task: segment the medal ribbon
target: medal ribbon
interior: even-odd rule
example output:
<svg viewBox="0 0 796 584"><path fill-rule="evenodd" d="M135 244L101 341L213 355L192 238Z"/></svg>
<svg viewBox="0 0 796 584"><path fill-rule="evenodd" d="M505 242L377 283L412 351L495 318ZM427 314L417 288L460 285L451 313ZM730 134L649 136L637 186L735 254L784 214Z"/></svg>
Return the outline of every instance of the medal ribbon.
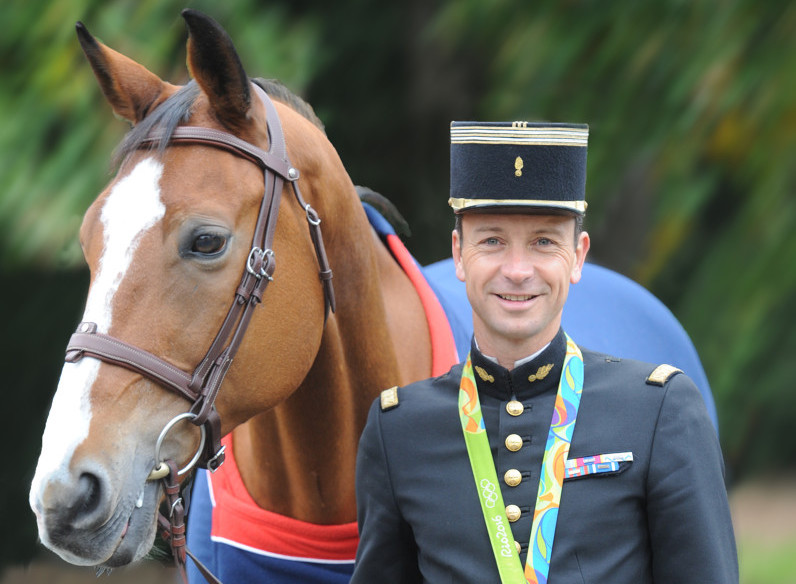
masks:
<svg viewBox="0 0 796 584"><path fill-rule="evenodd" d="M567 348L543 459L526 564L523 570L510 528L484 423L470 356L466 360L462 373L459 395L459 410L463 433L483 514L502 584L546 584L548 575L567 459L583 386L583 360L579 347L566 335Z"/></svg>

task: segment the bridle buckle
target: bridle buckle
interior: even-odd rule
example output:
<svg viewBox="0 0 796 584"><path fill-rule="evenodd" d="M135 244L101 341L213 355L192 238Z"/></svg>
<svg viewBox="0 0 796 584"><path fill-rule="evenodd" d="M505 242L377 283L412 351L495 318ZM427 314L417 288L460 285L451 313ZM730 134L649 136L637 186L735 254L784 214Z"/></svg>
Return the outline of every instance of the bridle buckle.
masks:
<svg viewBox="0 0 796 584"><path fill-rule="evenodd" d="M225 457L225 452L226 446L222 446L215 455L207 460L205 464L206 468L212 473L215 473L218 468L224 463Z"/></svg>
<svg viewBox="0 0 796 584"><path fill-rule="evenodd" d="M269 249L263 250L255 245L251 250L247 259L246 266L247 272L259 280L264 277L269 281L273 281L273 278L268 271L268 269L272 263L274 256L273 250Z"/></svg>

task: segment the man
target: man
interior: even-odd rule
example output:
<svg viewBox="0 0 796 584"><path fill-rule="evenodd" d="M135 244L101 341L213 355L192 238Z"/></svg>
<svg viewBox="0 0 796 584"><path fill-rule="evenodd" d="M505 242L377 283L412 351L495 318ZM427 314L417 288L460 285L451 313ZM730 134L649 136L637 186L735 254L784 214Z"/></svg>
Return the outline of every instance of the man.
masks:
<svg viewBox="0 0 796 584"><path fill-rule="evenodd" d="M372 407L360 444L356 473L360 538L352 583L498 583L549 582L553 584L738 583L737 557L723 476L723 459L705 405L691 380L674 367L618 359L579 348L559 326L570 284L577 284L591 242L581 223L585 212L586 125L454 122L451 126L451 202L457 220L451 243L457 276L464 281L473 313L474 336L469 357L444 376L385 391Z"/></svg>

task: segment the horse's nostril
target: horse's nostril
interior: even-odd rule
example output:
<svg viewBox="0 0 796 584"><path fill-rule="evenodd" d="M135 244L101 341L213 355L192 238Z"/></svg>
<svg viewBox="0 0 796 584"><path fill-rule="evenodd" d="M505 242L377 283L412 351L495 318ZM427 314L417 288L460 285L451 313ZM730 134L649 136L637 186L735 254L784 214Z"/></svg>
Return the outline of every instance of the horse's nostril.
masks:
<svg viewBox="0 0 796 584"><path fill-rule="evenodd" d="M103 472L91 472L84 469L78 475L70 480L59 477L44 481L34 504L39 510L40 518L51 540L69 539L78 530L92 529L105 523L113 511L108 500L109 486Z"/></svg>
<svg viewBox="0 0 796 584"><path fill-rule="evenodd" d="M101 498L100 480L96 475L89 473L82 473L79 479L78 484L77 498L75 498L73 510L76 517L79 517L91 514L97 507Z"/></svg>

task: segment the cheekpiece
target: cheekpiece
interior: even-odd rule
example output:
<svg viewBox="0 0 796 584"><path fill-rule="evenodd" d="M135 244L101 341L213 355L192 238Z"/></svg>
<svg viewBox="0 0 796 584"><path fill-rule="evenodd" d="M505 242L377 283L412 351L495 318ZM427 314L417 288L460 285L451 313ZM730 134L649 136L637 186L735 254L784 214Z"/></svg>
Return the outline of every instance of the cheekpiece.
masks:
<svg viewBox="0 0 796 584"><path fill-rule="evenodd" d="M477 122L455 121L451 123L450 204L455 213L470 211L526 211L552 209L582 214L586 211L585 193L588 128L585 124L510 122Z"/></svg>

